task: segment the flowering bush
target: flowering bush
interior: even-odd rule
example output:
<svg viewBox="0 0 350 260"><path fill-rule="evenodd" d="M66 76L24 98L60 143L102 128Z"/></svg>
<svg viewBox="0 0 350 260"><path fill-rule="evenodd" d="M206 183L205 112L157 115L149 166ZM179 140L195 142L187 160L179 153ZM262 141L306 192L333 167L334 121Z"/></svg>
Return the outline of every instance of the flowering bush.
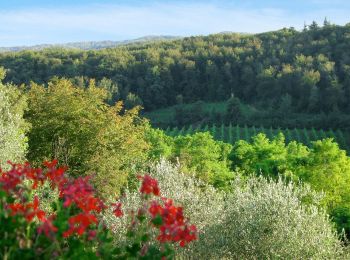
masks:
<svg viewBox="0 0 350 260"><path fill-rule="evenodd" d="M117 202L108 207L105 202L95 196L95 191L89 183L90 177L68 178L65 174L65 168L57 166L57 161L43 163L46 169L32 168L28 163L22 164L12 164L11 170L4 172L0 172L0 236L5 239L0 240L0 254L3 259L25 257L29 258L40 257L58 257L62 258L83 257L93 258L106 257L128 257L160 259L174 256L173 244L178 244L182 247L196 239L196 227L189 224L183 213L183 209L174 205L172 200L165 198L157 199L161 194L156 180L147 175L140 177L142 184L140 189L143 206L136 212L131 212L128 236L132 242L129 246L117 248L112 242L111 234L102 220L102 213L109 208L113 211L115 217L119 218L124 215L121 202ZM57 189L59 195L57 200L52 201L52 210L44 211L41 205L37 191L48 182L52 189ZM156 240L152 241L154 233Z"/></svg>

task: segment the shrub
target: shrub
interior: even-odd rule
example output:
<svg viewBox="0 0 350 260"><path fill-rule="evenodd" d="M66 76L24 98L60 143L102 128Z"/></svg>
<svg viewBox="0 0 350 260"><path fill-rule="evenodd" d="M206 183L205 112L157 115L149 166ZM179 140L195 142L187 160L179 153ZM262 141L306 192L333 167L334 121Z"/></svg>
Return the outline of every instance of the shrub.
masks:
<svg viewBox="0 0 350 260"><path fill-rule="evenodd" d="M302 186L291 183L286 184L280 179L276 181L270 181L261 177L254 177L245 181L237 178L232 185L232 193L223 193L193 177L180 173L179 166L175 166L164 160L159 161L150 168L150 175L158 180L162 195L172 197L184 206L184 211L191 221L196 224L198 231L198 240L185 249L178 250L178 257L200 259L221 259L225 258L236 259L285 258L289 259L312 258L336 258L342 256L342 246L326 214L318 206L322 196L314 192L307 186ZM127 216L116 219L110 213L105 215L107 225L113 227L116 244L121 245L128 242L124 239L127 232ZM121 200L127 208L136 209L141 202L136 191L126 190Z"/></svg>
<svg viewBox="0 0 350 260"><path fill-rule="evenodd" d="M240 180L233 185L233 192L226 197L225 208L216 222L207 229L202 240L208 241L206 247L212 249L205 252L207 256L214 259L221 258L248 259L273 259L277 258L286 259L334 259L342 256L342 246L333 227L324 211L318 208L319 199L317 195L307 187L298 186L292 183L286 184L280 179L276 181L270 181L262 177L252 177L243 186Z"/></svg>

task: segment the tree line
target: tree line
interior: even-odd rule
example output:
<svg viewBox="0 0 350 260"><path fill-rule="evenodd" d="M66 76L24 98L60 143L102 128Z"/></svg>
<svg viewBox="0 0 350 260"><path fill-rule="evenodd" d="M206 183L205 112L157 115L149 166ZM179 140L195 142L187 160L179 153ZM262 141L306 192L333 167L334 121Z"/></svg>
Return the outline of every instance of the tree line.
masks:
<svg viewBox="0 0 350 260"><path fill-rule="evenodd" d="M350 24L343 26L332 25L326 19L322 27L315 22L299 31L289 27L276 31L252 35L232 33L187 38L171 41L157 42L91 51L71 50L55 48L41 51L27 51L0 54L0 65L8 69L5 81L19 84L31 82L46 83L55 76L70 78L77 85L84 86L91 78L96 79L96 85L109 91L109 101L113 103L118 100L123 100L130 106L141 105L148 111L176 104L195 102L199 100L212 102L226 100L233 95L244 103L266 108L281 108L295 112L310 113L345 113L350 111Z"/></svg>

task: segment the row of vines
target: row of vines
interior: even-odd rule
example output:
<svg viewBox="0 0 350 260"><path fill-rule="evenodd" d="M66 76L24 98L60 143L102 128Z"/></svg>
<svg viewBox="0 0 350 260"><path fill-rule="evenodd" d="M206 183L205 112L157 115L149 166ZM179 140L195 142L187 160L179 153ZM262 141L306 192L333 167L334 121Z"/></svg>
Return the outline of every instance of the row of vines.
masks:
<svg viewBox="0 0 350 260"><path fill-rule="evenodd" d="M249 141L251 138L259 133L263 133L271 139L279 133L282 132L286 138L286 142L296 141L309 146L312 141L327 138L333 138L339 145L343 149L350 151L350 142L348 133L346 133L340 130L327 130L305 129L294 128L294 129L278 129L259 127L253 127L234 125L225 126L224 124L219 126L215 125L201 125L195 126L191 125L183 128L167 128L165 131L168 135L173 136L191 134L198 132L210 132L216 140L220 140L232 144L241 139Z"/></svg>

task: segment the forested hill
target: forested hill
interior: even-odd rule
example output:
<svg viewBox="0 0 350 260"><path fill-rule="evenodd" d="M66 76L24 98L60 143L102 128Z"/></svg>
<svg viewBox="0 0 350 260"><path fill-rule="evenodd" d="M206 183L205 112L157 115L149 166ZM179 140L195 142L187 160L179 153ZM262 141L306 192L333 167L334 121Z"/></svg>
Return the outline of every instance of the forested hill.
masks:
<svg viewBox="0 0 350 260"><path fill-rule="evenodd" d="M234 94L242 103L271 108L280 106L281 100L295 112L311 113L350 112L350 24L343 26L333 25L326 21L322 26L313 23L302 31L298 31L293 28L286 28L276 31L253 35L229 33L187 38L171 41L148 43L135 46L127 46L91 51L53 49L41 51L25 51L13 53L4 53L0 55L0 65L8 69L6 80L17 84L35 82L44 83L54 76L74 78L76 83L83 84L89 78L95 78L98 85L108 88L111 93L111 99L126 99L130 102L142 103L147 111L180 103L189 103L200 100L207 101L219 101L226 100Z"/></svg>
<svg viewBox="0 0 350 260"><path fill-rule="evenodd" d="M161 41L177 39L182 38L175 36L146 36L139 38L130 40L118 41L95 41L73 42L61 44L42 44L30 46L24 46L4 47L0 47L0 52L12 52L28 50L35 50L33 51L43 50L49 48L59 48L72 49L91 50L95 50L114 47L122 45L142 43L156 41Z"/></svg>

